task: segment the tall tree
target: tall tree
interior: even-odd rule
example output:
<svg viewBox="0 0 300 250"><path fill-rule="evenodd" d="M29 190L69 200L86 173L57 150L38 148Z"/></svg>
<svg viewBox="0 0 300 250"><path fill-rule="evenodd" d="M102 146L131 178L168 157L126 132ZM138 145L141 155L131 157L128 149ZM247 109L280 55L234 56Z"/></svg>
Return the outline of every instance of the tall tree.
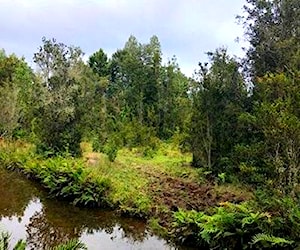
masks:
<svg viewBox="0 0 300 250"><path fill-rule="evenodd" d="M57 43L55 39L49 39L43 38L43 43L38 52L34 54L34 61L39 68L42 79L41 85L42 93L39 97L38 120L37 134L39 139L39 149L53 153L69 152L73 155L78 155L80 152L81 133L78 126L78 122L80 119L80 113L78 109L79 100L78 99L79 84L71 73L71 71L81 60L82 53L80 49L75 47L69 47L62 43Z"/></svg>
<svg viewBox="0 0 300 250"><path fill-rule="evenodd" d="M300 114L299 79L300 57L300 31L299 27L300 13L300 2L296 0L248 0L245 7L246 16L242 17L246 30L246 35L251 45L247 53L248 72L250 72L254 90L253 95L248 98L251 102L249 112L240 116L241 125L245 128L246 133L236 149L240 170L244 171L252 181L266 182L266 178L283 192L294 195L299 182L298 174L299 170L299 122Z"/></svg>
<svg viewBox="0 0 300 250"><path fill-rule="evenodd" d="M89 58L88 63L91 69L97 74L101 77L104 77L108 75L108 58L103 49L99 49L98 51L92 54Z"/></svg>
<svg viewBox="0 0 300 250"><path fill-rule="evenodd" d="M216 172L225 171L220 168L225 157L229 157L232 152L234 146L238 139L237 131L238 117L243 108L243 100L246 93L243 79L239 71L239 65L234 59L229 57L225 49L220 49L213 53L208 53L211 61L211 66L209 69L207 64L200 64L200 70L198 73L198 79L195 80L196 84L193 89L193 109L191 133L193 158L193 166L205 167L212 171Z"/></svg>
<svg viewBox="0 0 300 250"><path fill-rule="evenodd" d="M188 95L190 82L188 78L181 72L175 57L174 57L166 65L161 67L160 78L160 84L158 87L158 92L159 96L158 101L158 113L157 111L158 119L158 135L163 139L167 139L171 137L176 131L181 133L188 130L188 124L190 119L191 109L191 100Z"/></svg>
<svg viewBox="0 0 300 250"><path fill-rule="evenodd" d="M14 54L7 56L4 51L0 51L0 136L6 136L11 137L15 132L20 134L21 130L29 132L30 122L31 118L29 116L31 105L32 88L34 81L34 77L32 71L23 58L17 58Z"/></svg>
<svg viewBox="0 0 300 250"><path fill-rule="evenodd" d="M252 77L257 76L262 76L268 72L276 72L289 71L294 66L300 67L300 62L299 58L300 52L299 44L300 38L300 2L297 0L247 0L247 5L243 6L247 15L238 17L244 24L245 28L245 36L250 43L250 47L247 53L247 62L246 66L248 71Z"/></svg>
<svg viewBox="0 0 300 250"><path fill-rule="evenodd" d="M182 117L186 117L189 104L188 97L188 80L180 71L175 59L171 61L165 66L162 65L162 55L160 43L156 35L151 37L149 43L143 44L139 43L135 37L131 36L122 50L117 51L112 57L110 69L110 82L108 88L108 95L111 99L110 104L116 103L119 108L115 108L121 115L129 120L137 120L141 126L153 128L155 132L160 138L165 139L170 138L177 128L182 128L187 119Z"/></svg>

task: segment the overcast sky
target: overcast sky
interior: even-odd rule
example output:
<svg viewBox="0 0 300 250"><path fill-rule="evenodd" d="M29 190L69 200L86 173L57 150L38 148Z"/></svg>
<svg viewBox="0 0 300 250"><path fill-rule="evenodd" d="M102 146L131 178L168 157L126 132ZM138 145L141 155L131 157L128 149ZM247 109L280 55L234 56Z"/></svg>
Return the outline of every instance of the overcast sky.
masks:
<svg viewBox="0 0 300 250"><path fill-rule="evenodd" d="M134 35L141 43L146 43L152 35L157 35L161 43L164 61L176 54L179 65L184 73L191 77L193 71L197 68L198 62L206 60L205 52L212 51L221 46L226 46L230 54L240 56L244 55L241 49L245 44L235 42L235 38L243 35L242 27L236 24L235 16L242 13L242 7L246 0L0 0L0 45L8 54L14 53L20 56L24 56L31 65L33 55L41 44L42 37L55 38L60 42L81 47L87 56L101 48L109 55L123 47L130 35Z"/></svg>

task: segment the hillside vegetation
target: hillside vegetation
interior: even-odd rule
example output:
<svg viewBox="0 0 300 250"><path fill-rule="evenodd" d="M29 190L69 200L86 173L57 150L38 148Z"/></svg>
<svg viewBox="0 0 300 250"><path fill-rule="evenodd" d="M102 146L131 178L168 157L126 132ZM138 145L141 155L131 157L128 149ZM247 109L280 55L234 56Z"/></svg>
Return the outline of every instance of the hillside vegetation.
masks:
<svg viewBox="0 0 300 250"><path fill-rule="evenodd" d="M42 44L33 57L37 70L33 71L23 59L0 50L0 164L8 169L22 172L25 176L38 182L52 195L69 201L79 206L102 207L113 209L126 216L133 216L145 219L154 231L173 241L209 249L260 249L265 248L292 249L299 247L300 213L299 206L300 172L300 8L298 0L246 0L244 15L237 18L245 29L244 37L249 43L245 58L238 59L222 47L207 53L208 62L201 62L193 78L186 77L181 71L175 57L163 64L161 46L157 36L151 37L148 43L142 44L133 36L109 58L103 49L99 49L84 62L83 53L79 47L66 45L53 39L42 38Z"/></svg>

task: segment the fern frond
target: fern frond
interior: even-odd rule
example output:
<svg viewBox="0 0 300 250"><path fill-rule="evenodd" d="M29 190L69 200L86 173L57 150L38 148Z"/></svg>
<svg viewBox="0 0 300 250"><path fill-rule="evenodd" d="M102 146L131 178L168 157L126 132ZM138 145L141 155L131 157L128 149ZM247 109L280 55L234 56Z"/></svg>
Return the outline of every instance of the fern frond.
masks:
<svg viewBox="0 0 300 250"><path fill-rule="evenodd" d="M272 245L273 246L281 246L290 245L294 243L294 241L289 240L279 237L274 236L272 235L261 233L259 234L255 234L257 235L253 236L252 241L251 243L254 245L258 243L264 243L262 244L268 243Z"/></svg>
<svg viewBox="0 0 300 250"><path fill-rule="evenodd" d="M19 240L14 247L13 250L25 250L26 248L26 242L23 240Z"/></svg>
<svg viewBox="0 0 300 250"><path fill-rule="evenodd" d="M61 244L53 248L52 250L87 250L87 248L84 243L81 242L77 239L72 239L67 242L63 244Z"/></svg>
<svg viewBox="0 0 300 250"><path fill-rule="evenodd" d="M0 250L7 250L9 245L10 238L10 234L6 232L1 232L0 235Z"/></svg>

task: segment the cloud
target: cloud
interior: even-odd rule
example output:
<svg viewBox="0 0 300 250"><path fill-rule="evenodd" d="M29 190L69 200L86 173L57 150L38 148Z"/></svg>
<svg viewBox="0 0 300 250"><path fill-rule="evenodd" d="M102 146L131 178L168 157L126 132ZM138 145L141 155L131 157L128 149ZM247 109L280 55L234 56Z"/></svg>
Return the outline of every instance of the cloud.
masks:
<svg viewBox="0 0 300 250"><path fill-rule="evenodd" d="M184 72L190 75L197 66L199 61L205 60L204 52L213 50L221 45L227 45L230 52L241 55L241 46L234 43L235 38L242 35L242 29L235 24L235 15L240 14L244 0L163 0L65 0L6 0L1 3L0 14L0 46L10 53L14 52L18 55L24 55L29 62L41 42L43 36L50 38L54 37L59 41L72 45L80 46L88 55L102 47L109 54L124 46L125 42L132 33L141 42L146 43L152 35L157 35L161 42L165 60L176 54Z"/></svg>

